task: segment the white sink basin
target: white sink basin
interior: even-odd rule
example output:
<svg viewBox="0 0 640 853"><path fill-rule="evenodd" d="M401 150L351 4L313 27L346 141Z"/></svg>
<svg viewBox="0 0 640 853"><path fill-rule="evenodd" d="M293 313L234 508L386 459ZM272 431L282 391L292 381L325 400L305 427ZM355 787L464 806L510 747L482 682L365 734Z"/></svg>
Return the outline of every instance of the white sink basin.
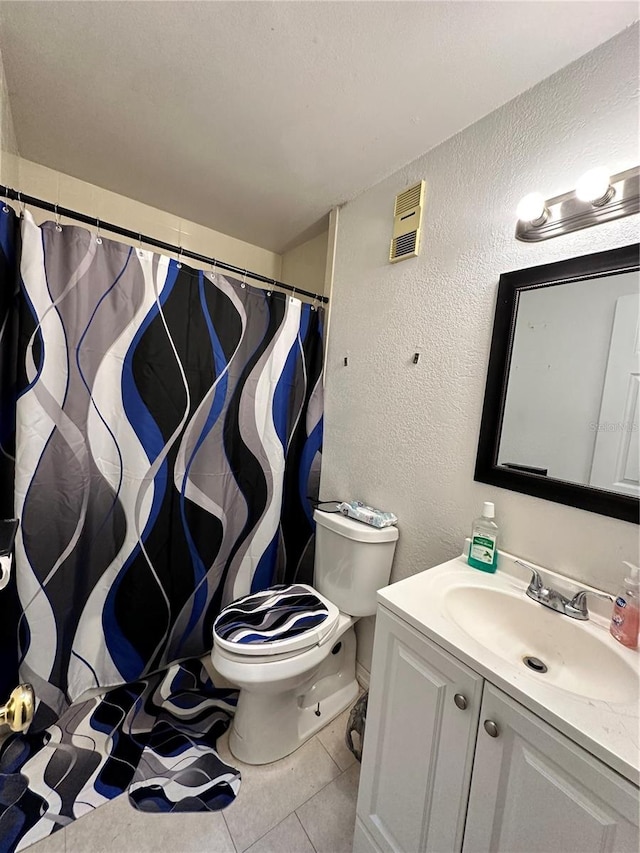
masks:
<svg viewBox="0 0 640 853"><path fill-rule="evenodd" d="M507 590L471 584L455 585L444 591L443 605L448 616L468 635L511 664L522 667L523 673L566 691L586 697L616 704L638 701L638 669L625 652L605 631L553 611L527 598L523 593L516 595ZM522 661L525 656L537 658L547 666L547 672L535 672Z"/></svg>
<svg viewBox="0 0 640 853"><path fill-rule="evenodd" d="M595 597L589 599L590 620L578 621L545 607L525 596L529 578L513 555L501 551L498 572L491 575L471 568L462 556L391 585L377 593L382 605L429 639L638 786L640 782L640 652L627 649L615 641L608 632L612 606ZM547 585L570 597L582 585L544 567L538 567ZM547 666L547 672L535 672L522 661L525 656L537 658Z"/></svg>

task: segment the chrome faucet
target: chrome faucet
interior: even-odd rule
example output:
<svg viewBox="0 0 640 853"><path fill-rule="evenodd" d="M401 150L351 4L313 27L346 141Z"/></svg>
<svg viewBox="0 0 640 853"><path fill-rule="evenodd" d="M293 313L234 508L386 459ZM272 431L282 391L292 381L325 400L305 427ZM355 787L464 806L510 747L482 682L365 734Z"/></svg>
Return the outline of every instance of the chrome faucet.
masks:
<svg viewBox="0 0 640 853"><path fill-rule="evenodd" d="M514 560L518 565L529 570L532 574L531 580L526 591L527 596L538 603L562 614L578 620L585 621L589 619L589 614L586 604L587 595L593 595L614 602L610 595L589 590L579 590L570 600L561 593L545 585L538 571L520 560Z"/></svg>

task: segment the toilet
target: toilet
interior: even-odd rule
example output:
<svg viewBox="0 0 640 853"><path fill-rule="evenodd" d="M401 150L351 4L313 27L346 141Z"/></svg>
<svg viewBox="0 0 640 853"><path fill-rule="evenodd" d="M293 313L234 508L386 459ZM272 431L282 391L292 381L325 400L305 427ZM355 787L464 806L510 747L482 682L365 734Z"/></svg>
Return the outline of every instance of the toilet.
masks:
<svg viewBox="0 0 640 853"><path fill-rule="evenodd" d="M263 764L275 761L294 751L352 703L360 690L355 676L356 644L354 625L360 617L372 615L376 612L376 590L388 584L398 533L397 527L375 528L336 513L314 511L316 525L315 587L297 583L275 587L237 599L221 611L214 623L212 665L218 673L241 689L229 739L229 748L235 757L248 764Z"/></svg>

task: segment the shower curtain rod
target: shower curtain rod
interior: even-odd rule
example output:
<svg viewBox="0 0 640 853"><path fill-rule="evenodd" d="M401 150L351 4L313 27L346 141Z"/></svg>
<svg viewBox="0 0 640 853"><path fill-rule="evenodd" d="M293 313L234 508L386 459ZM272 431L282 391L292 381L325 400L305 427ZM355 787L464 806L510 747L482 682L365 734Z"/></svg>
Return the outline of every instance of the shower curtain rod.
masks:
<svg viewBox="0 0 640 853"><path fill-rule="evenodd" d="M42 209L60 216L132 239L177 255L183 258L188 258L212 265L213 267L239 274L287 291L312 298L321 303L329 303L329 298L262 275L183 248L125 228L104 221L32 196L26 195L9 187L0 185L0 196L28 205Z"/></svg>

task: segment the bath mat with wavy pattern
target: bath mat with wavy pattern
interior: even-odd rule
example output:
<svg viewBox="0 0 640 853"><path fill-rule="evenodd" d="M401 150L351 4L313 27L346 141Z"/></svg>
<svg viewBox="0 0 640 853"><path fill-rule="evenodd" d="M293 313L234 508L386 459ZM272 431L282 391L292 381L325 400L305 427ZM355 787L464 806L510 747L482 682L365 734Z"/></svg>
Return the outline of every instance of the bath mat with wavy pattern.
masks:
<svg viewBox="0 0 640 853"><path fill-rule="evenodd" d="M199 660L190 660L134 683L114 688L105 694L72 704L57 722L42 732L13 735L0 746L0 853L18 852L126 791L134 808L149 812L220 810L233 801L240 787L240 772L221 760L215 749L218 737L228 728L237 700L237 691L215 688Z"/></svg>

